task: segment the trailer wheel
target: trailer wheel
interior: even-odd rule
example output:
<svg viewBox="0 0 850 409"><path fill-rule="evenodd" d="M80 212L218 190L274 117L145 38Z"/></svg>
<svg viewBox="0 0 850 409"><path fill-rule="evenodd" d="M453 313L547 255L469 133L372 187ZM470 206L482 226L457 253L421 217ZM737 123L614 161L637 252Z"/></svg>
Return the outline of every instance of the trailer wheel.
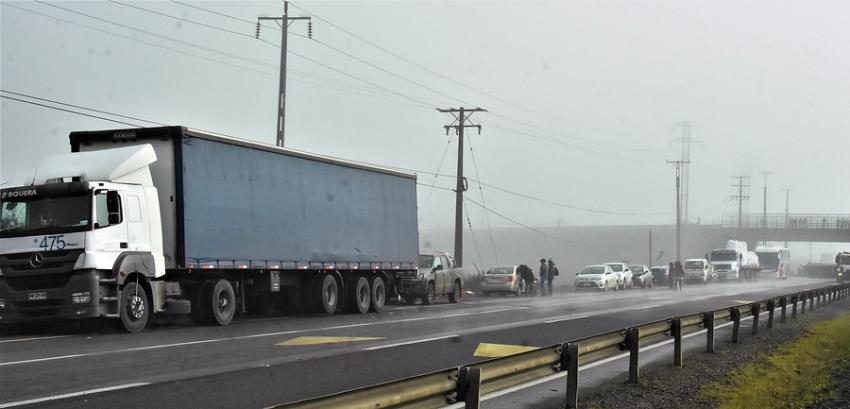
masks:
<svg viewBox="0 0 850 409"><path fill-rule="evenodd" d="M231 322L235 314L236 308L236 297L232 286L228 280L224 279L219 279L214 286L204 286L208 289L206 292L208 296L203 298L206 300L208 310L206 312L207 316L211 319L211 323L220 326L226 326Z"/></svg>
<svg viewBox="0 0 850 409"><path fill-rule="evenodd" d="M453 284L451 291L448 295L448 298L451 303L458 303L461 298L461 287L459 281L456 280ZM515 293L516 296L519 296L519 288Z"/></svg>
<svg viewBox="0 0 850 409"><path fill-rule="evenodd" d="M368 312L371 304L371 290L368 279L362 276L352 279L347 289L348 310L351 312L364 314Z"/></svg>
<svg viewBox="0 0 850 409"><path fill-rule="evenodd" d="M374 277L371 283L371 304L370 311L377 312L383 312L386 302L386 288L384 280L382 277Z"/></svg>
<svg viewBox="0 0 850 409"><path fill-rule="evenodd" d="M339 301L339 287L335 278L329 274L324 274L316 280L317 284L315 288L316 294L316 308L319 313L332 314L336 311Z"/></svg>
<svg viewBox="0 0 850 409"><path fill-rule="evenodd" d="M121 304L119 308L119 314L124 330L130 333L137 333L142 331L145 327L149 319L151 310L147 292L144 287L135 281L128 281L124 286L121 292Z"/></svg>

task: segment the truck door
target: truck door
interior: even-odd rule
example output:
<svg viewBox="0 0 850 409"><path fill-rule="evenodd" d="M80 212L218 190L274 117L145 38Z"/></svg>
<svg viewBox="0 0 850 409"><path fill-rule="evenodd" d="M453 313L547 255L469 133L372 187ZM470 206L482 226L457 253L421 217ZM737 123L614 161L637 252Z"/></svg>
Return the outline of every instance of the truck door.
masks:
<svg viewBox="0 0 850 409"><path fill-rule="evenodd" d="M125 212L127 224L128 236L128 244L129 250L136 251L143 251L147 252L151 249L147 224L143 223L141 208L141 197L135 193L128 193L125 197Z"/></svg>
<svg viewBox="0 0 850 409"><path fill-rule="evenodd" d="M436 290L437 294L446 294L447 290L446 288L447 284L450 266L449 262L446 256L440 256L440 262L444 268L437 272L437 281Z"/></svg>

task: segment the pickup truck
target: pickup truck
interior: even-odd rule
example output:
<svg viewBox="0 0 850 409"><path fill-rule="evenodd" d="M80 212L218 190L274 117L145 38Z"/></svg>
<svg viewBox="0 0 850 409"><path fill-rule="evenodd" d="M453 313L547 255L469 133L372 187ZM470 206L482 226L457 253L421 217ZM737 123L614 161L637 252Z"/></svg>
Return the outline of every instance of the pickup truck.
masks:
<svg viewBox="0 0 850 409"><path fill-rule="evenodd" d="M421 299L423 305L433 304L438 296L446 296L451 303L456 303L460 301L463 290L463 269L455 267L455 262L452 256L446 252L430 252L420 254L418 261L418 270L414 272L401 272L397 273L398 285L398 293L403 302L411 302L417 298Z"/></svg>

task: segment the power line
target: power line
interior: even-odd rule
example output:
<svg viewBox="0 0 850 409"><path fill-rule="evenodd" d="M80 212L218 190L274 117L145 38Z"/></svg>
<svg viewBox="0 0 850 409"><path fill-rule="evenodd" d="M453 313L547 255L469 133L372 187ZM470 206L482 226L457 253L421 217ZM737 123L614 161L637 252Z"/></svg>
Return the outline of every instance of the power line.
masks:
<svg viewBox="0 0 850 409"><path fill-rule="evenodd" d="M187 7L203 11L212 14L242 22L249 24L254 27L255 22L230 15L209 9L180 1L174 0L170 0L174 3ZM279 31L279 29L272 26L271 29Z"/></svg>
<svg viewBox="0 0 850 409"><path fill-rule="evenodd" d="M451 144L452 137L453 136L449 135L448 141L442 154L435 173L433 175L432 185L436 183L438 177L446 156L449 148ZM425 211L430 200L433 189L429 189L422 207L422 211L420 217L419 216L420 224L424 217Z"/></svg>
<svg viewBox="0 0 850 409"><path fill-rule="evenodd" d="M504 215L473 200L465 196L464 196L466 201L468 201L485 210L501 218L519 226L547 237L571 243L581 245L586 245L586 243L576 241L568 239L558 236L547 233L543 231L530 226L524 224L516 220Z"/></svg>
<svg viewBox="0 0 850 409"><path fill-rule="evenodd" d="M77 111L56 107L16 98L4 95L0 95L0 98L12 100L19 102L33 105L41 107L65 112L79 115L98 119L115 123L117 123L137 128L142 126L135 124L129 123L94 115L85 113Z"/></svg>
<svg viewBox="0 0 850 409"><path fill-rule="evenodd" d="M486 207L486 202L483 191L482 186L480 182L481 179L479 174L472 144L472 138L469 138L469 148L471 155L474 170L477 178L479 182L477 184L481 199L482 204ZM496 263L498 263L498 253L496 249L495 243L492 232L492 228L488 217L486 211L484 214L490 240L494 256Z"/></svg>
<svg viewBox="0 0 850 409"><path fill-rule="evenodd" d="M177 20L219 31L246 37L253 38L250 34L235 31L204 23L185 18L164 13L142 7L113 0L109 0L111 3L138 10L152 14Z"/></svg>
<svg viewBox="0 0 850 409"><path fill-rule="evenodd" d="M476 253L478 257L479 262L483 261L480 251L471 222L468 209L464 202L464 209L470 233Z"/></svg>
<svg viewBox="0 0 850 409"><path fill-rule="evenodd" d="M35 96L17 92L0 89L0 92L28 98L51 103L94 112L118 117L131 120L144 122L161 126L169 126L166 124L147 120L140 118L105 111L62 102L50 99Z"/></svg>

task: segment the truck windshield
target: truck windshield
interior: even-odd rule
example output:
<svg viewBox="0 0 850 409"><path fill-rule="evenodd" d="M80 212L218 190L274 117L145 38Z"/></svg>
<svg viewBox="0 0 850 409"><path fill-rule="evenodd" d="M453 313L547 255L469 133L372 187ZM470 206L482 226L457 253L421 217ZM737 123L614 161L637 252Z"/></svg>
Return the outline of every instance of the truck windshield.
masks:
<svg viewBox="0 0 850 409"><path fill-rule="evenodd" d="M419 255L419 259L418 264L419 264L419 268L430 268L433 266L434 256L428 255Z"/></svg>
<svg viewBox="0 0 850 409"><path fill-rule="evenodd" d="M725 251L711 251L711 261L737 261L737 255L735 251L723 250Z"/></svg>
<svg viewBox="0 0 850 409"><path fill-rule="evenodd" d="M756 252L759 260L760 267L764 269L764 268L777 269L779 265L779 257L778 253L774 252Z"/></svg>
<svg viewBox="0 0 850 409"><path fill-rule="evenodd" d="M850 255L843 255L839 257L839 264L842 265L850 265Z"/></svg>
<svg viewBox="0 0 850 409"><path fill-rule="evenodd" d="M702 269L704 268L703 263L702 261L686 261L685 265L684 263L684 268L687 269Z"/></svg>
<svg viewBox="0 0 850 409"><path fill-rule="evenodd" d="M41 197L29 200L4 200L0 212L0 237L15 237L48 233L63 233L87 230L91 228L92 201L90 193L51 197Z"/></svg>

